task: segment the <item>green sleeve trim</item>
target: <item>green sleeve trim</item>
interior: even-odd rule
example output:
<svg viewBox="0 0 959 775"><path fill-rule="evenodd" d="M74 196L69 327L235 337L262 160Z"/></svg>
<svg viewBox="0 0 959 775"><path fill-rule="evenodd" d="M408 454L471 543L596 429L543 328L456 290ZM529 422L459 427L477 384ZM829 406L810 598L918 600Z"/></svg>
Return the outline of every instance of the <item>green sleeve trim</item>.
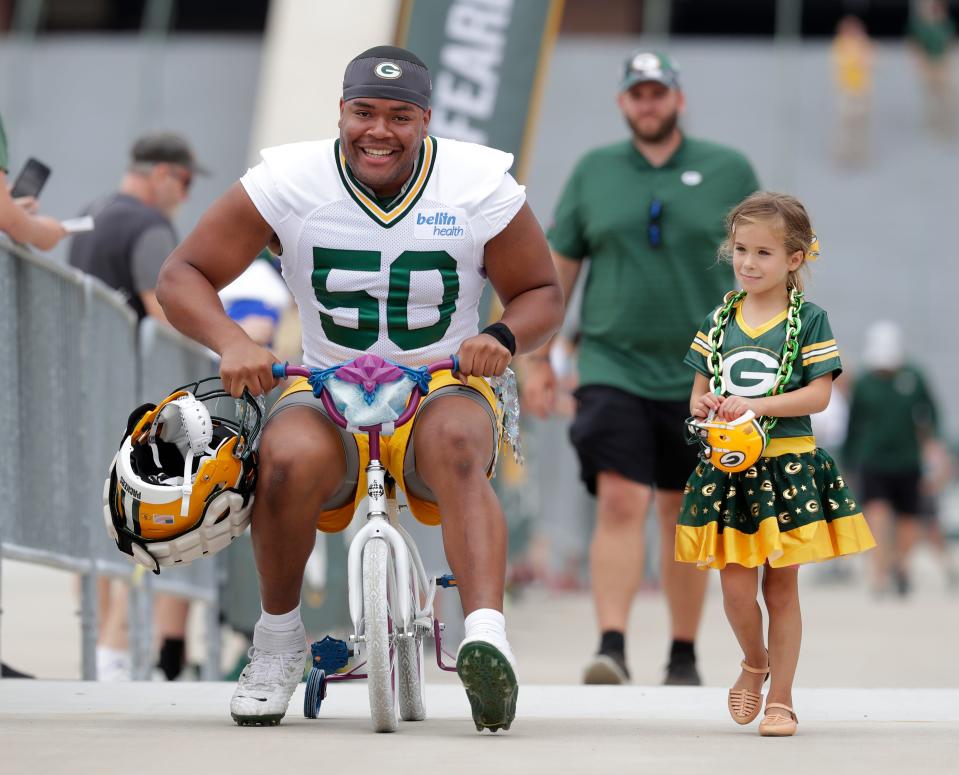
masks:
<svg viewBox="0 0 959 775"><path fill-rule="evenodd" d="M692 368L696 371L708 377L711 375L707 365L706 358L701 354L690 348L687 352L683 360L684 364Z"/></svg>

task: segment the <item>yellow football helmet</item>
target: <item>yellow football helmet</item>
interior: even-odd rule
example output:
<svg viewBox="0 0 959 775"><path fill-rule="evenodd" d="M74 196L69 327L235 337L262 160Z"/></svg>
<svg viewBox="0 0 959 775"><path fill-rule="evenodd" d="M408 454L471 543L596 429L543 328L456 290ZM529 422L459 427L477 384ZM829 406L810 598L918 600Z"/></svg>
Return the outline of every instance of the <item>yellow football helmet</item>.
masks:
<svg viewBox="0 0 959 775"><path fill-rule="evenodd" d="M734 421L720 421L712 419L698 420L691 418L686 422L691 439L701 444L703 448L702 457L717 468L728 473L742 472L754 465L762 454L767 440L765 432L752 411L748 410Z"/></svg>
<svg viewBox="0 0 959 775"><path fill-rule="evenodd" d="M250 523L256 477L256 454L254 450L261 424L262 412L256 401L247 393L235 403L225 391L207 387L214 377L174 391L157 405L147 404L131 413L125 435L103 488L103 512L106 528L120 550L159 575L160 567L188 564L203 556L214 554L229 545ZM212 414L208 405L216 408L233 403L240 418L232 419Z"/></svg>

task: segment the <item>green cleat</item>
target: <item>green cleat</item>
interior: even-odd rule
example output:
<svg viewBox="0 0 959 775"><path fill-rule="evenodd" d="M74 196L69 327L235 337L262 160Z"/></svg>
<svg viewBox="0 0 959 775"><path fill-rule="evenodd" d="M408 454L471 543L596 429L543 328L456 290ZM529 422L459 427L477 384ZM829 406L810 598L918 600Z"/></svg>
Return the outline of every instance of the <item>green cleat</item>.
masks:
<svg viewBox="0 0 959 775"><path fill-rule="evenodd" d="M473 641L462 644L457 659L457 671L466 691L476 729L481 732L485 729L495 732L501 729L508 730L514 720L518 695L518 684L512 666L500 650L486 641Z"/></svg>

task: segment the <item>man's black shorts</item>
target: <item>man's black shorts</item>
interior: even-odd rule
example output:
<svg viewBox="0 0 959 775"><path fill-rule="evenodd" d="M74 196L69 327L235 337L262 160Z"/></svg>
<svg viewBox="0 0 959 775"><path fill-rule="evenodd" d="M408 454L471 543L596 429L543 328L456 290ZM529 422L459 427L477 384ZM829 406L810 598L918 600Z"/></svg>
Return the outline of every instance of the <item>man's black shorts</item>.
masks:
<svg viewBox="0 0 959 775"><path fill-rule="evenodd" d="M872 500L882 500L889 503L898 517L917 517L920 512L920 498L919 485L921 476L919 471L910 471L899 473L881 472L864 469L861 474L861 486L860 502L866 504Z"/></svg>
<svg viewBox="0 0 959 775"><path fill-rule="evenodd" d="M577 411L570 429L570 438L580 460L581 477L589 492L595 495L597 476L601 471L612 471L638 483L653 485L662 490L682 490L697 461L699 446L686 444L685 421L689 415L688 401L663 401L644 398L613 387L587 384L576 391Z"/></svg>

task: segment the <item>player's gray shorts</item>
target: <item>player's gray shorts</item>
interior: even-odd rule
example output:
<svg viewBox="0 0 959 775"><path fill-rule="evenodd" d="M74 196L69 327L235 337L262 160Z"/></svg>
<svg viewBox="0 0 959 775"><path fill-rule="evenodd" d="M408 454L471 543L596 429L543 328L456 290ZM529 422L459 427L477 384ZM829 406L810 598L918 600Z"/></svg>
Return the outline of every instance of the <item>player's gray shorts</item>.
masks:
<svg viewBox="0 0 959 775"><path fill-rule="evenodd" d="M343 482L336 492L322 507L323 512L343 507L354 500L359 478L359 452L353 434L330 420L323 404L309 391L299 391L283 397L274 405L267 419L267 424L279 413L293 406L307 406L327 418L338 432L344 451L346 463L346 471ZM497 420L493 409L485 397L475 389L464 385L448 385L437 389L423 398L417 411L422 411L423 407L442 396L457 395L468 398L483 407L489 417L494 440L494 450L487 469L491 469L495 461L495 445L498 439ZM417 472L415 466L414 428L410 436L404 461L403 474L407 490L413 497L432 503L436 502L435 496Z"/></svg>

